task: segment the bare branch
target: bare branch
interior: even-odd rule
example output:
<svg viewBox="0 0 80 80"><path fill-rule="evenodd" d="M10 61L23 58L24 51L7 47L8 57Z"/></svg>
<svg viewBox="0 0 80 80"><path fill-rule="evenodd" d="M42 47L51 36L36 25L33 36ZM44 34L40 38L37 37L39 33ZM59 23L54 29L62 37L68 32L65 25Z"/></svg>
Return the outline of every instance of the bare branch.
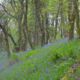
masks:
<svg viewBox="0 0 80 80"><path fill-rule="evenodd" d="M2 5L2 7L6 13L10 16L14 18L15 18L17 17L11 14L11 13L7 11L5 6L2 4L0 4L1 7Z"/></svg>

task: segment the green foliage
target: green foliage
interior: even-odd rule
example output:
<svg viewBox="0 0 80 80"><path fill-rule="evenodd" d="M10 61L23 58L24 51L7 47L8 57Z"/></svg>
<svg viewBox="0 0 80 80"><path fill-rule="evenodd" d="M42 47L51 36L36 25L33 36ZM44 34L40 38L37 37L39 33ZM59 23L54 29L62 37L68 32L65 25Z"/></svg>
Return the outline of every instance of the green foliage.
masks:
<svg viewBox="0 0 80 80"><path fill-rule="evenodd" d="M15 61L19 59L18 55L16 53L12 53L14 54L11 54L10 60L13 61Z"/></svg>
<svg viewBox="0 0 80 80"><path fill-rule="evenodd" d="M14 66L10 68L5 70L4 72L0 73L0 80L43 80L41 79L46 80L57 80L61 79L64 75L75 62L75 61L79 60L77 61L80 61L80 53L79 55L80 47L80 42L78 41L74 41L67 43L63 44L59 44L54 46L51 46L47 48L42 48L35 50L31 51L27 53L22 57L18 56L14 54L11 58L15 59L18 58L22 60L20 63L14 64ZM80 72L76 72L76 74L78 73Z"/></svg>

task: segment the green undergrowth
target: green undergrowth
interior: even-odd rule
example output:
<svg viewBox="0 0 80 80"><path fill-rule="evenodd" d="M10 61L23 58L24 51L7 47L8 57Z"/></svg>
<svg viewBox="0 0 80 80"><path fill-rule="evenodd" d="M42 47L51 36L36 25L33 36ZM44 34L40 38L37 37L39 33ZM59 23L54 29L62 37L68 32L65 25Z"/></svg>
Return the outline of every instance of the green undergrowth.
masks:
<svg viewBox="0 0 80 80"><path fill-rule="evenodd" d="M80 42L79 40L75 41L77 40L73 41L71 41L67 43L63 43L50 46L46 48L45 47L38 49L23 53L25 55L19 55L19 53L17 54L12 55L11 59L9 60L18 60L18 62L14 63L16 64L11 65L2 72L0 72L0 80L61 80L62 78L67 72L72 65L78 61L80 61ZM80 73L80 72L76 72L76 74L79 73Z"/></svg>

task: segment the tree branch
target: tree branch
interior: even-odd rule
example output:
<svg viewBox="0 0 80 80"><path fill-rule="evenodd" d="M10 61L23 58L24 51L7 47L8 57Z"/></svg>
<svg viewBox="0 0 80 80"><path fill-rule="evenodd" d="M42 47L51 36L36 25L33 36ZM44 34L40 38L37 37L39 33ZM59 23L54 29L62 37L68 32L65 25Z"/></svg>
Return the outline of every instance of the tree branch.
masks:
<svg viewBox="0 0 80 80"><path fill-rule="evenodd" d="M2 7L6 13L10 16L14 18L17 18L5 9L7 8L2 4L0 4L1 7L2 5Z"/></svg>

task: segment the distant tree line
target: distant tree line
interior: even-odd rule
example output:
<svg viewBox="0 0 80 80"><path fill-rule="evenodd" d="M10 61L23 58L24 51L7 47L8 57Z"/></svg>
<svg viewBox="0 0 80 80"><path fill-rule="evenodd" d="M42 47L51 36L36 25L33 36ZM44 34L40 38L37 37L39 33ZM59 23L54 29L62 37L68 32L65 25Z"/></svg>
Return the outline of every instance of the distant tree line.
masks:
<svg viewBox="0 0 80 80"><path fill-rule="evenodd" d="M79 21L80 23L79 16L79 0L3 0L3 1L0 5L0 43L1 47L5 48L7 51L9 56L12 54L10 53L16 51L14 52L24 51L28 49L29 48L34 49L39 46L45 46L43 45L50 43L48 42L52 42L57 39L62 38L66 38L66 37L70 40L72 40L74 37L75 35L79 40L80 36L80 28Z"/></svg>

